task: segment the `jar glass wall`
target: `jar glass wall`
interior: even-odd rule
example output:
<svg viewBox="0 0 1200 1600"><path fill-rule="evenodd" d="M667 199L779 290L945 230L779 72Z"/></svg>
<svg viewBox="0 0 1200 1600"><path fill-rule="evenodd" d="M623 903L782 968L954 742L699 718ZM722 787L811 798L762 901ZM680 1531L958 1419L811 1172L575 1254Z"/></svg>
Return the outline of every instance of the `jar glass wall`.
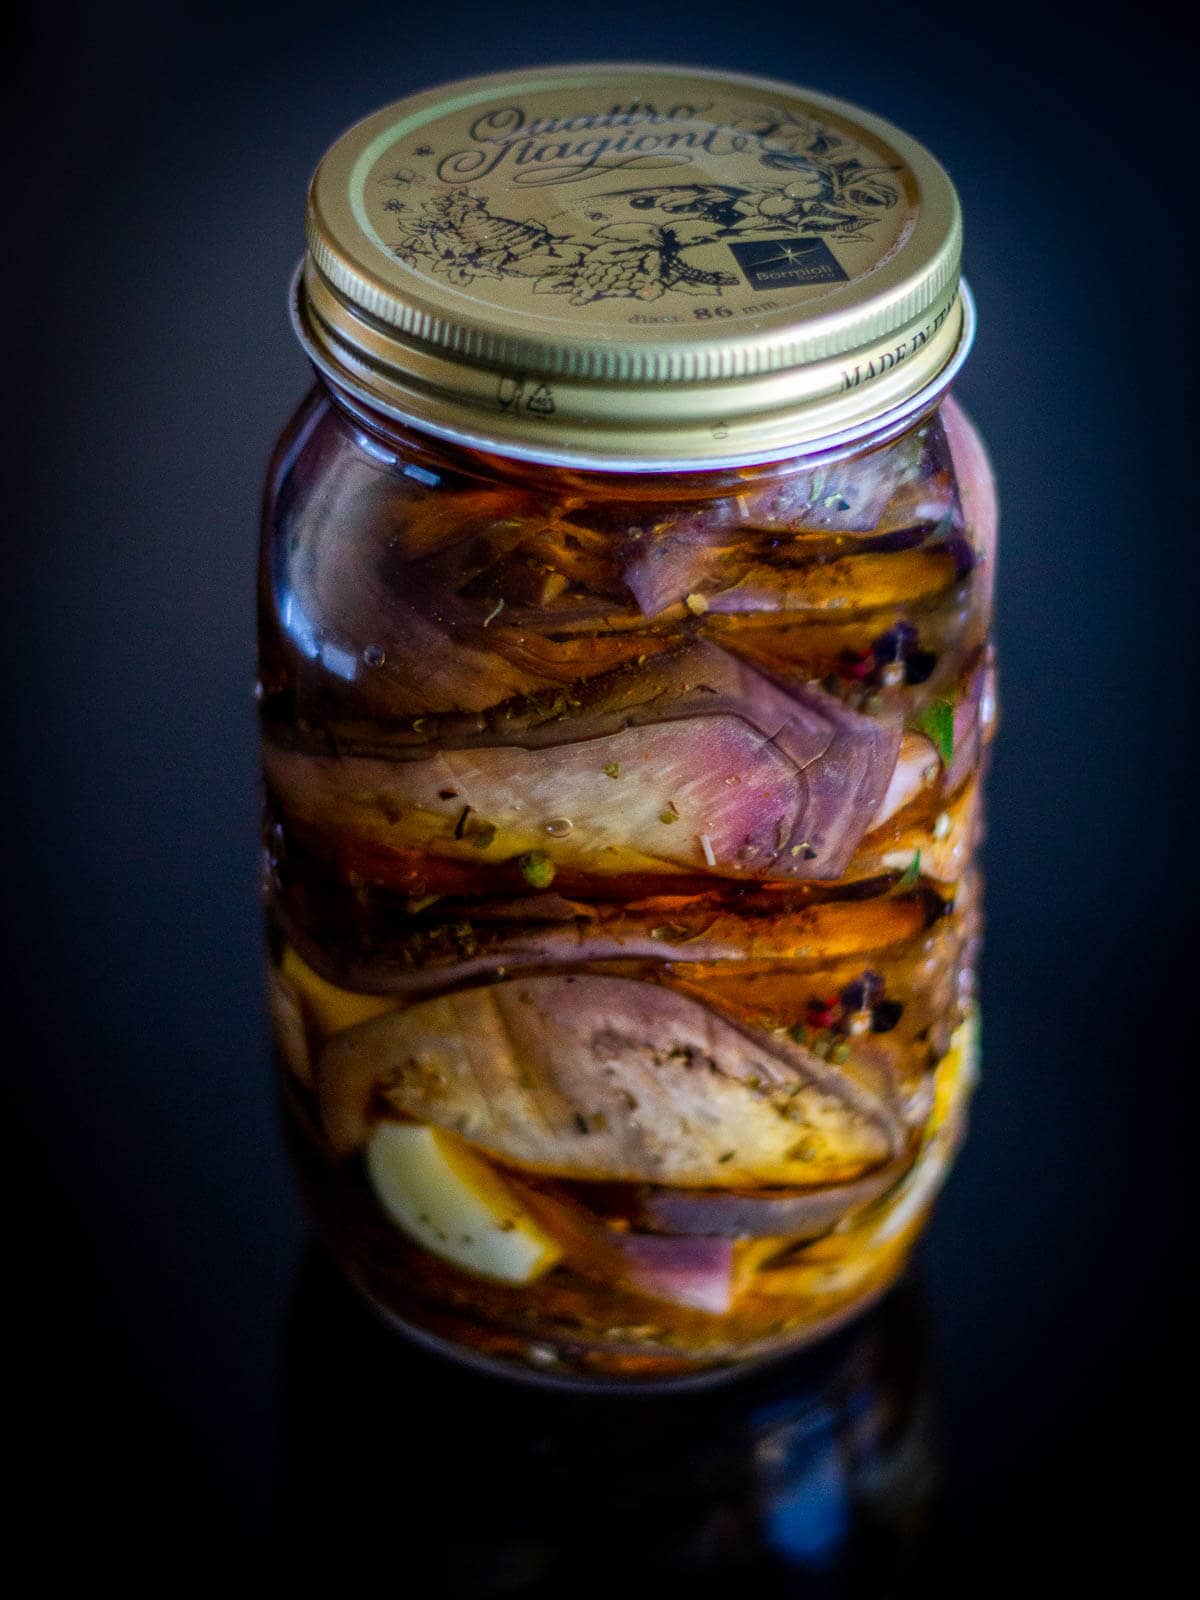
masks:
<svg viewBox="0 0 1200 1600"><path fill-rule="evenodd" d="M291 1144L315 1218L354 1283L393 1320L469 1355L548 1376L660 1380L713 1373L811 1341L875 1299L901 1271L960 1140L974 1064L973 968L979 936L980 773L995 714L989 643L996 501L980 439L953 399L926 408L898 437L760 466L682 473L589 471L529 464L442 443L319 384L284 434L269 481L259 588L271 1002Z"/></svg>

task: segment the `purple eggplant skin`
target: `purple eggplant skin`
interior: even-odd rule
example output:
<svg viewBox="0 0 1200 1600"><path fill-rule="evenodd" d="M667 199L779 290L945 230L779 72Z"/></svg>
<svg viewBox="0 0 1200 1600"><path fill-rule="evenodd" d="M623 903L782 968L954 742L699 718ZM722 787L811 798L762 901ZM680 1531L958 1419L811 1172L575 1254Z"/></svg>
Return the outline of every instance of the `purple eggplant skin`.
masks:
<svg viewBox="0 0 1200 1600"><path fill-rule="evenodd" d="M663 1188L644 1186L635 1190L629 1214L633 1227L654 1232L700 1237L745 1238L777 1237L806 1242L826 1235L841 1221L884 1195L903 1176L911 1160L906 1156L859 1180L800 1191L748 1191L743 1193Z"/></svg>
<svg viewBox="0 0 1200 1600"><path fill-rule="evenodd" d="M499 916L504 902L456 902L449 916L412 921L407 936L374 942L365 948L343 941L332 954L327 939L318 935L319 920L302 921L283 900L273 908L283 934L311 967L333 984L359 992L419 999L483 977L607 962L635 962L661 965L756 960L815 962L828 956L827 933L803 911L772 910L741 898L722 911L711 908L685 925L648 914L618 914L550 894L530 896ZM873 948L882 949L912 938L942 912L937 900L928 906L910 902L896 906ZM891 885L894 872L873 880L877 894Z"/></svg>
<svg viewBox="0 0 1200 1600"><path fill-rule="evenodd" d="M805 565L796 552L779 548L780 540L751 539L735 532L732 541L727 536L714 545L704 545L680 534L635 548L626 558L625 582L647 620L660 618L673 608L695 603L698 595L706 612L725 613L803 612L806 608ZM963 558L956 542L961 538L948 515L938 522L928 519L856 539L853 555L883 555L926 548L951 550L959 577L964 575ZM821 609L829 610L827 597Z"/></svg>
<svg viewBox="0 0 1200 1600"><path fill-rule="evenodd" d="M345 1151L367 1136L372 1108L385 1103L401 1115L448 1128L508 1166L588 1181L624 1181L720 1189L762 1184L791 1187L854 1180L898 1158L909 1140L888 1083L873 1089L790 1040L734 1023L695 999L646 981L593 975L535 976L450 993L364 1023L330 1039L317 1064L319 1098L330 1139Z"/></svg>
<svg viewBox="0 0 1200 1600"><path fill-rule="evenodd" d="M469 718L424 718L400 740L339 742L335 753L269 729L265 752L268 782L304 821L346 827L386 843L390 834L374 813L383 797L393 821L421 813L428 819L419 843L433 852L480 860L469 844L454 838L442 792L447 790L500 833L489 860L534 847L523 835L545 848L556 864L601 871L627 868L622 851L671 868L758 879L829 879L841 876L884 799L902 740L899 724L865 717L814 685L782 683L711 643L696 642L584 685L569 701L563 694ZM573 818L571 837L542 843L546 818ZM624 786L601 775L610 768L627 774Z"/></svg>
<svg viewBox="0 0 1200 1600"><path fill-rule="evenodd" d="M734 1260L731 1242L725 1239L705 1238L671 1238L664 1236L628 1234L615 1236L614 1245L624 1262L624 1274L630 1286L650 1296L714 1315L726 1315L732 1307L734 1287Z"/></svg>
<svg viewBox="0 0 1200 1600"><path fill-rule="evenodd" d="M803 564L820 549L836 548L840 555L914 549L937 537L945 539L954 505L948 455L937 420L895 444L865 455L835 459L758 484L748 484L742 492L631 533L621 552L622 581L645 617L655 618L701 591L712 610L772 610L784 603L775 591L711 593L714 573L725 558L783 561L783 571L792 566L792 582L801 589Z"/></svg>
<svg viewBox="0 0 1200 1600"><path fill-rule="evenodd" d="M479 947L474 954L465 953L458 923L431 927L420 940L410 941L402 956L379 950L361 958L343 956L336 964L329 961L326 949L280 907L275 910L290 940L313 968L344 987L371 993L393 994L415 1000L494 973L517 972L609 961L698 961L738 959L745 951L733 942L675 937L669 927L645 927L645 931L598 932L595 916L575 914L568 920L539 921L538 896L532 896L528 919L500 929L494 942L487 942L485 927L472 927L471 939Z"/></svg>
<svg viewBox="0 0 1200 1600"><path fill-rule="evenodd" d="M671 1303L720 1315L731 1309L735 1280L734 1240L728 1238L632 1232L610 1228L597 1214L558 1184L530 1184L526 1175L516 1178L509 1169L504 1178L526 1208L563 1247L569 1264L584 1276Z"/></svg>

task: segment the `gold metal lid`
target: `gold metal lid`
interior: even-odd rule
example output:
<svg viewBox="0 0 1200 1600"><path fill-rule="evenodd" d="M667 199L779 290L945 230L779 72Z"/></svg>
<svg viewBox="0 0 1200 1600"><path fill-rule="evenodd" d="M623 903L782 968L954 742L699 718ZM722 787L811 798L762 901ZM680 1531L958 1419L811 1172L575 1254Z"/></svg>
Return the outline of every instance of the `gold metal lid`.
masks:
<svg viewBox="0 0 1200 1600"><path fill-rule="evenodd" d="M464 81L396 102L351 128L324 156L309 191L306 258L295 285L295 325L313 361L340 387L377 409L447 438L526 459L602 468L654 470L752 463L848 443L915 413L946 384L966 353L972 316L959 280L961 229L957 197L945 172L923 147L884 121L837 100L769 80L661 66L612 64L523 71Z"/></svg>

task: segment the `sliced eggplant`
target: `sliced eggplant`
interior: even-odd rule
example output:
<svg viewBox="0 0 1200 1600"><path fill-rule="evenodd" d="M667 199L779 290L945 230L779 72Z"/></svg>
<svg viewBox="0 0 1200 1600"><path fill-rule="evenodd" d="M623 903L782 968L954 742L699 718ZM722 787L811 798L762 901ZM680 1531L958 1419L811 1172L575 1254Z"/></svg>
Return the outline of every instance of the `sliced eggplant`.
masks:
<svg viewBox="0 0 1200 1600"><path fill-rule="evenodd" d="M733 1239L774 1237L795 1240L819 1238L844 1219L884 1194L903 1176L908 1160L900 1159L855 1182L792 1191L750 1190L735 1192L642 1187L636 1191L631 1214L634 1226L673 1234Z"/></svg>
<svg viewBox="0 0 1200 1600"><path fill-rule="evenodd" d="M833 900L792 909L771 903L778 892L767 890L725 907L700 897L630 906L593 905L540 895L512 904L506 917L497 915L497 903L455 901L413 920L408 933L373 942L369 950L329 949L298 926L289 929L311 963L324 967L337 985L371 996L391 994L414 998L489 974L618 961L665 963L794 962L808 966L878 951L916 936L928 921L924 906L909 899L875 897L867 907L854 900ZM885 861L878 866L881 874L891 873L895 864Z"/></svg>
<svg viewBox="0 0 1200 1600"><path fill-rule="evenodd" d="M607 874L640 870L705 872L749 878L831 878L841 875L887 793L900 743L900 729L856 713L812 685L782 685L715 646L699 643L610 676L582 698L429 730L439 748L394 746L384 760L367 753L331 755L268 738L265 756L268 779L284 810L301 821L375 844L426 850L436 855L496 862L536 849L548 852L554 865Z"/></svg>
<svg viewBox="0 0 1200 1600"><path fill-rule="evenodd" d="M330 1040L318 1064L319 1096L327 1130L336 1147L352 1148L366 1138L373 1106L383 1102L405 1117L452 1129L472 1144L520 1168L571 1177L731 1189L758 1183L796 1186L854 1179L897 1156L905 1141L901 1121L885 1094L869 1092L830 1064L787 1040L736 1025L695 1000L648 982L588 975L534 977L459 991L376 1019Z"/></svg>
<svg viewBox="0 0 1200 1600"><path fill-rule="evenodd" d="M734 1289L734 1255L731 1240L715 1238L675 1238L642 1234L617 1235L617 1248L623 1259L625 1279L629 1286L650 1296L716 1315L727 1313L731 1307Z"/></svg>
<svg viewBox="0 0 1200 1600"><path fill-rule="evenodd" d="M870 452L841 456L818 462L805 471L795 471L749 484L738 498L741 519L746 525L776 531L826 530L866 533L885 523L898 524L889 513L901 501L900 519L912 514L911 496L915 493L929 499L937 494L937 486L930 481L937 463L928 446L932 426L911 432Z"/></svg>
<svg viewBox="0 0 1200 1600"><path fill-rule="evenodd" d="M939 472L916 436L865 457L845 458L748 487L739 495L634 531L624 546L622 576L643 614L650 619L684 606L724 612L847 610L935 593L953 579L957 567L942 538L954 505L949 473ZM921 555L896 564L886 556L919 551Z"/></svg>
<svg viewBox="0 0 1200 1600"><path fill-rule="evenodd" d="M560 1246L567 1265L587 1278L671 1303L716 1314L728 1312L733 1300L735 1259L732 1240L726 1238L690 1237L614 1230L601 1221L595 1213L557 1185L537 1185L508 1176L506 1184L521 1200L527 1211Z"/></svg>

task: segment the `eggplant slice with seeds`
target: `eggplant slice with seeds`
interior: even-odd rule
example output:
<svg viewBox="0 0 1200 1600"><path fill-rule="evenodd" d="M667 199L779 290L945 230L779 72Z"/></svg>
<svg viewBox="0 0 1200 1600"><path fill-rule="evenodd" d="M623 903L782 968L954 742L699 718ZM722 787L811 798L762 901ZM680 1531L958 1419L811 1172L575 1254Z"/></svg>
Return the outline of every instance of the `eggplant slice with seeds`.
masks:
<svg viewBox="0 0 1200 1600"><path fill-rule="evenodd" d="M373 1108L384 1102L398 1115L451 1129L485 1152L521 1168L583 1179L622 1180L724 1189L761 1183L793 1186L846 1181L889 1162L902 1150L906 1138L898 1113L883 1094L869 1091L819 1057L785 1039L738 1026L695 1000L649 982L597 976L538 976L458 991L367 1022L328 1041L318 1065L319 1092L326 1128L335 1146L351 1150L365 1138Z"/></svg>
<svg viewBox="0 0 1200 1600"><path fill-rule="evenodd" d="M686 871L759 879L831 879L842 874L885 798L902 738L899 726L864 717L812 685L784 685L712 644L694 643L582 687L579 697L458 722L436 718L421 742L328 753L328 744L268 737L265 754L268 781L290 818L376 845L428 851L432 855L498 862L537 847L549 851L554 864L606 875L629 870ZM484 847L453 827L465 805L492 830ZM447 789L456 794L453 816L439 795Z"/></svg>

